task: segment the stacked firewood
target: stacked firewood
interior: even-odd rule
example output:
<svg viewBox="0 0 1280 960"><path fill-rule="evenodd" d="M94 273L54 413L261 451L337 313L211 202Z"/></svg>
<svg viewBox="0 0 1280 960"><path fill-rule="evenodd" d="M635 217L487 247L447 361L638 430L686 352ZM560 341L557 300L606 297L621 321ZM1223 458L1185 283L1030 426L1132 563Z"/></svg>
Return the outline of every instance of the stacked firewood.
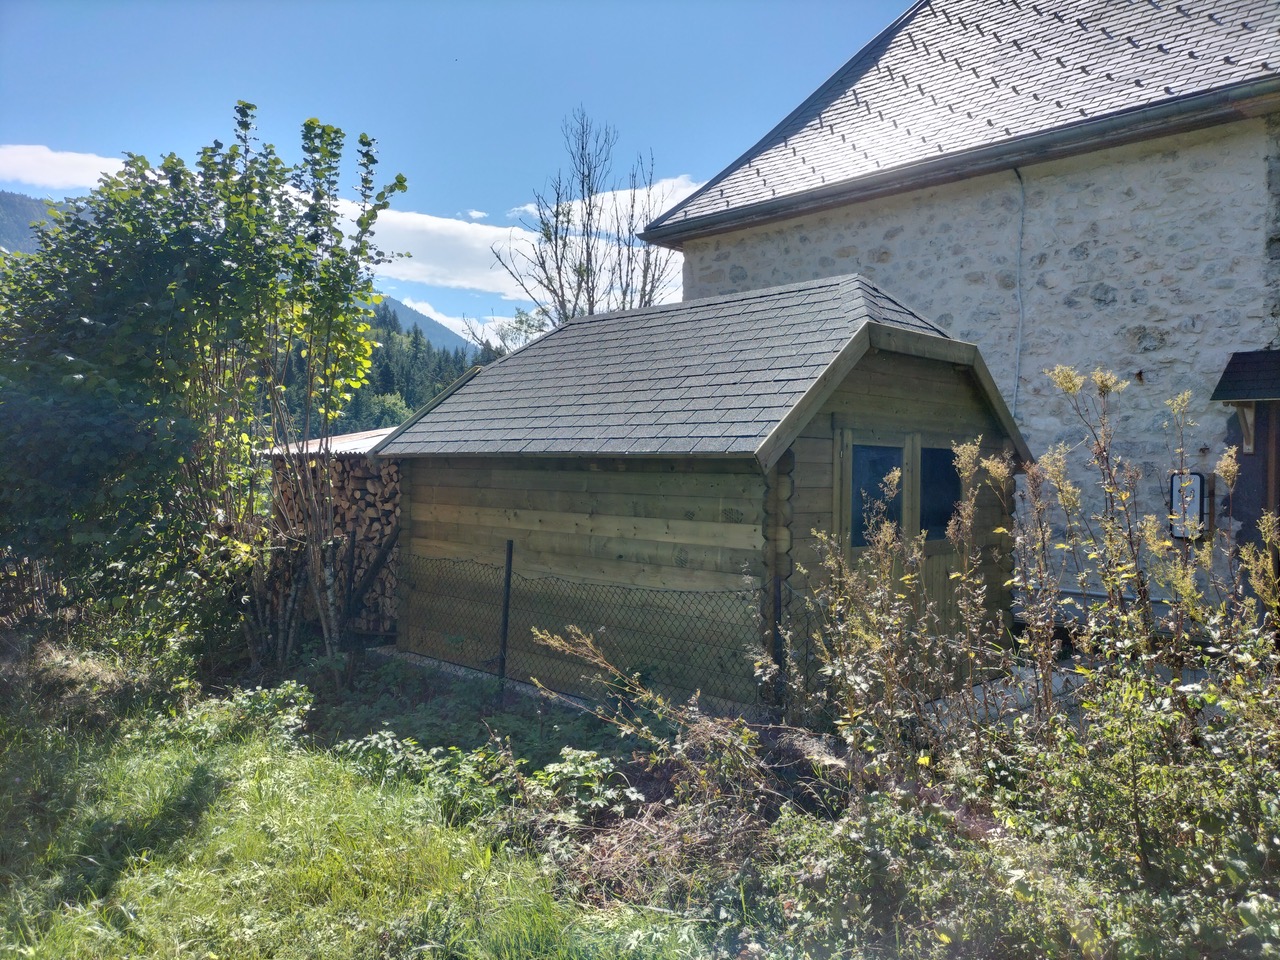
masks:
<svg viewBox="0 0 1280 960"><path fill-rule="evenodd" d="M352 630L389 633L395 629L396 608L395 603L396 591L395 566L398 547L389 538L398 534L400 518L400 471L398 462L385 460L375 464L363 456L333 457L331 464L335 521L333 535L353 537L354 547L346 570L355 591L367 584L362 601L358 595L353 606Z"/></svg>
<svg viewBox="0 0 1280 960"><path fill-rule="evenodd" d="M44 616L47 612L46 602L61 590L61 585L50 577L39 562L26 558L19 557L5 550L0 550L0 625L17 621L23 617Z"/></svg>
<svg viewBox="0 0 1280 960"><path fill-rule="evenodd" d="M362 455L335 454L329 459L332 503L332 535L339 543L339 581L343 598L351 596L349 629L358 632L389 633L394 631L396 620L396 577L397 545L400 517L400 472L398 462L385 460L375 463ZM281 513L286 522L297 522L302 514L295 501L294 484L281 482L277 485ZM276 460L276 471L287 469L283 460Z"/></svg>

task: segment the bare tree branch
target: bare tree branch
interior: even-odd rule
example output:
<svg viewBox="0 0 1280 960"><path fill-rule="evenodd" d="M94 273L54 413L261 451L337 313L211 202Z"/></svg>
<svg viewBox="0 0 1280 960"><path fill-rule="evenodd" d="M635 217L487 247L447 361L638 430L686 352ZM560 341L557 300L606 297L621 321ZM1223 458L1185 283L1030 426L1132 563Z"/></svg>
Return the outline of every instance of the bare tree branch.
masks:
<svg viewBox="0 0 1280 960"><path fill-rule="evenodd" d="M619 136L614 126L595 124L580 106L563 122L562 134L570 168L552 175L544 192L535 192L532 212L520 225L537 239L529 242L513 234L506 245L492 248L496 259L536 308L531 312L519 311L515 320L500 326L497 335L508 349L579 316L644 307L659 301L673 281L673 252L645 244L636 234L659 213L665 198L656 197L653 156L638 156L622 182L612 180L613 152Z"/></svg>

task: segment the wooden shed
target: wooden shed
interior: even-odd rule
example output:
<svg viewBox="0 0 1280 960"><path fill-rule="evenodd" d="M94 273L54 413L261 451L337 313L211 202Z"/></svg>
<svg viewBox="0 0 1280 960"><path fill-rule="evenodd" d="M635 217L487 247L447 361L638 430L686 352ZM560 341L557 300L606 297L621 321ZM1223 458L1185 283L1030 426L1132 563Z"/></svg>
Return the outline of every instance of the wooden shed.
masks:
<svg viewBox="0 0 1280 960"><path fill-rule="evenodd" d="M403 649L483 669L496 670L500 658L489 639L503 595L498 570L512 542L512 571L524 590L508 612L510 649L501 661L512 678L532 675L572 693L578 676L530 642L528 626L600 628L613 655L675 693L697 689L726 701L750 704L756 696L750 651L774 622L776 597L790 595L797 564L816 564L814 530L838 532L856 550L860 488L874 488L892 465L904 471L901 519L907 533L927 527L931 553L927 577L945 591L950 565L943 529L958 494L950 444L982 436L985 450L1030 456L974 345L956 341L859 276L851 275L576 320L463 379L377 446L375 455L399 459L407 541L402 541L399 644ZM1002 525L998 497L982 503L988 529ZM991 589L1008 606L1005 571L991 570Z"/></svg>

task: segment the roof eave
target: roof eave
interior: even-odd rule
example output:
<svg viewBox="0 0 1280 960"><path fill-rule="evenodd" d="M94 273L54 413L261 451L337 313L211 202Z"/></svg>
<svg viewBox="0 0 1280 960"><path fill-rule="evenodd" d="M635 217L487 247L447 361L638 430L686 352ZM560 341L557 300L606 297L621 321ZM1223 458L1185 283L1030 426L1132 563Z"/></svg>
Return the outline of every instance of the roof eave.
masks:
<svg viewBox="0 0 1280 960"><path fill-rule="evenodd" d="M456 459L531 460L621 460L658 459L668 460L676 457L694 460L728 461L732 460L753 461L753 453L748 449L725 451L683 451L679 450L647 451L515 451L467 451L463 449L452 449L447 451L423 451L399 453L394 455L397 459Z"/></svg>
<svg viewBox="0 0 1280 960"><path fill-rule="evenodd" d="M794 404L763 440L755 452L755 457L764 472L770 470L833 392L871 348L869 328L877 325L865 319L826 368L814 381L799 400Z"/></svg>
<svg viewBox="0 0 1280 960"><path fill-rule="evenodd" d="M645 241L679 250L686 241L829 209L837 206L930 187L1022 166L1258 116L1280 110L1280 74L1202 92L1053 129L880 172L801 193L685 221L653 225L638 235Z"/></svg>

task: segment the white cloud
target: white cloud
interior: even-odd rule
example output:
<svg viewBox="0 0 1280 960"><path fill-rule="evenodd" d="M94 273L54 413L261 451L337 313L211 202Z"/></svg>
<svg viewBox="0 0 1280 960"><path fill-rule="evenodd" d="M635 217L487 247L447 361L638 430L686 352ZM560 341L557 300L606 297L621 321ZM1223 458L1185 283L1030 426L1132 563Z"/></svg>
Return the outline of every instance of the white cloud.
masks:
<svg viewBox="0 0 1280 960"><path fill-rule="evenodd" d="M95 186L104 173L115 173L123 167L123 161L87 153L53 150L43 145L11 145L0 145L0 181L14 181L42 188L61 189Z"/></svg>
<svg viewBox="0 0 1280 960"><path fill-rule="evenodd" d="M496 226L414 212L387 210L379 215L376 230L377 243L388 253L406 253L411 255L379 266L378 273L391 279L496 294L505 299L525 301L518 286L496 262L492 250L495 245L503 249L510 241L532 239L532 235L522 229Z"/></svg>
<svg viewBox="0 0 1280 960"><path fill-rule="evenodd" d="M655 182L649 191L637 193L635 208L639 211L650 211L655 218L686 198L704 184L693 181L686 173L675 177L661 179ZM630 200L630 191L626 189L602 193L606 222L625 212L625 206ZM527 219L531 221L536 219L537 209L534 203L530 202L511 209L506 215L513 220ZM641 229L648 224L641 223Z"/></svg>
<svg viewBox="0 0 1280 960"><path fill-rule="evenodd" d="M376 231L377 242L387 253L408 253L408 257L393 260L378 267L377 274L385 279L493 294L512 302L529 303L518 285L496 261L492 249L517 249L536 240L536 235L522 226L501 226L407 211L390 209L379 214ZM701 186L685 175L660 181L654 185L652 210L663 211ZM460 332L466 332L463 318L440 316L441 322ZM674 264L675 283L663 299L678 297L680 268L678 256ZM353 220L358 210L353 202L343 201L344 213ZM616 204L627 193L623 191L606 197L610 204ZM477 219L486 215L482 210L467 210L467 216ZM472 320L483 324L510 318L492 317Z"/></svg>
<svg viewBox="0 0 1280 960"><path fill-rule="evenodd" d="M484 211L473 209L471 209L466 212L467 217L472 220L480 220L488 218L488 213Z"/></svg>
<svg viewBox="0 0 1280 960"><path fill-rule="evenodd" d="M494 326L511 319L510 317L491 316L485 317L455 317L444 314L425 300L403 297L401 301L408 306L425 314L468 340L472 340L472 331L476 331L481 339L497 340L493 331Z"/></svg>
<svg viewBox="0 0 1280 960"><path fill-rule="evenodd" d="M686 173L673 178L667 178L657 181L654 186L655 199L659 201L655 207L659 215L685 199L703 186L706 182L696 182Z"/></svg>

